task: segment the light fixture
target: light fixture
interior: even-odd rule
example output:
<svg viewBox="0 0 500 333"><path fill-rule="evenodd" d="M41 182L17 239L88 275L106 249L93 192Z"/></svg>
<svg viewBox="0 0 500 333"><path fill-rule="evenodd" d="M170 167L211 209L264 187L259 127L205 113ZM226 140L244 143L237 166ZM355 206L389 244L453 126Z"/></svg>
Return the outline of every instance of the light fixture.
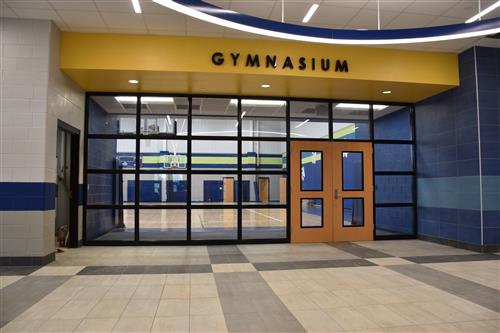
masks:
<svg viewBox="0 0 500 333"><path fill-rule="evenodd" d="M173 103L174 101L175 100L171 97L142 97L141 100L142 103L148 103L152 104L157 103ZM116 96L115 99L119 102L131 103L132 102L137 102L137 97L133 96Z"/></svg>
<svg viewBox="0 0 500 333"><path fill-rule="evenodd" d="M274 100L261 100L245 99L241 99L241 104L245 106L260 106L267 107L280 106L284 106L286 103L286 101ZM236 105L237 103L237 99L230 99L230 104Z"/></svg>
<svg viewBox="0 0 500 333"><path fill-rule="evenodd" d="M312 4L308 11L304 17L302 21L304 23L308 23L309 21L312 17L318 8L320 6L317 4Z"/></svg>
<svg viewBox="0 0 500 333"><path fill-rule="evenodd" d="M238 127L239 123L238 120L235 125L235 127Z"/></svg>
<svg viewBox="0 0 500 333"><path fill-rule="evenodd" d="M382 91L382 94L390 94L393 92L390 90L386 90Z"/></svg>
<svg viewBox="0 0 500 333"><path fill-rule="evenodd" d="M262 84L261 87L264 88L269 88L272 86L269 84Z"/></svg>
<svg viewBox="0 0 500 333"><path fill-rule="evenodd" d="M433 42L492 35L500 32L500 18L486 20L469 24L458 24L445 26L392 30L374 30L364 31L333 29L293 25L241 14L237 12L218 7L200 0L153 0L153 2L191 17L228 28L269 37L308 42L331 44L356 45L383 45Z"/></svg>
<svg viewBox="0 0 500 333"><path fill-rule="evenodd" d="M499 0L477 14L465 21L465 23L471 23L476 21L480 19L481 17L486 15L497 8L499 8L500 6L500 0Z"/></svg>
<svg viewBox="0 0 500 333"><path fill-rule="evenodd" d="M139 14L143 12L142 11L140 5L139 0L131 0L132 2L132 3L135 13Z"/></svg>
<svg viewBox="0 0 500 333"><path fill-rule="evenodd" d="M167 120L169 125L172 125L172 123L171 119L169 115L167 115Z"/></svg>
<svg viewBox="0 0 500 333"><path fill-rule="evenodd" d="M137 101L137 97L133 96L115 96L115 100L121 103L136 103Z"/></svg>
<svg viewBox="0 0 500 333"><path fill-rule="evenodd" d="M241 119L245 116L246 112L247 111L243 111L241 115Z"/></svg>
<svg viewBox="0 0 500 333"><path fill-rule="evenodd" d="M131 84L137 84L140 82L137 80L131 79L133 80L129 80L127 81Z"/></svg>
<svg viewBox="0 0 500 333"><path fill-rule="evenodd" d="M336 108L351 109L363 109L368 110L370 106L369 104L364 104L346 103L340 103L336 105ZM382 110L388 107L387 105L373 105L373 109L378 111L381 110Z"/></svg>
<svg viewBox="0 0 500 333"><path fill-rule="evenodd" d="M309 119L307 119L305 120L296 126L294 127L297 128L298 128L302 126L311 120Z"/></svg>

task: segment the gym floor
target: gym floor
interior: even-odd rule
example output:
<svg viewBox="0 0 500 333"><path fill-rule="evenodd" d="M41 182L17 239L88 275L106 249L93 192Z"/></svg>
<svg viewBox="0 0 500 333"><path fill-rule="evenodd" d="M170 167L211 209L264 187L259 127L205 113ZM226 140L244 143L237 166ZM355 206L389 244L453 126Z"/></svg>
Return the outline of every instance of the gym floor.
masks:
<svg viewBox="0 0 500 333"><path fill-rule="evenodd" d="M499 332L500 304L499 254L483 254L417 240L401 240L326 244L281 244L213 246L84 247L57 254L56 261L44 267L0 267L2 274L0 295L2 300L0 319L3 332L264 332Z"/></svg>

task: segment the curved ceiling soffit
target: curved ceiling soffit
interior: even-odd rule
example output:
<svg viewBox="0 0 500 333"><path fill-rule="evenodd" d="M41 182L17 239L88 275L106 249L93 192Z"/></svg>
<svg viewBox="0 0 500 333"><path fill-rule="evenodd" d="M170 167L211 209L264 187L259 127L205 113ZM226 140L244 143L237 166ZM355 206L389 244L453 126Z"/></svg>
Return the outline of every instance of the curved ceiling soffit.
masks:
<svg viewBox="0 0 500 333"><path fill-rule="evenodd" d="M247 15L219 7L200 0L151 0L158 4L189 16L214 24L250 33L271 37L299 41L329 44L360 45L383 45L417 43L442 41L484 36L500 33L500 17L468 23L420 28L376 30L358 30L332 29L284 23Z"/></svg>

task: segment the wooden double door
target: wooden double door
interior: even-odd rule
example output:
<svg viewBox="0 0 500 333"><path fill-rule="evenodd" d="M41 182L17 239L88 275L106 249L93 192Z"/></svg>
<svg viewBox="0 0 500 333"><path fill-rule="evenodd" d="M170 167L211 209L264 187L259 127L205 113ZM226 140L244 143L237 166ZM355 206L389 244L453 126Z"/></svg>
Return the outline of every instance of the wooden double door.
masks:
<svg viewBox="0 0 500 333"><path fill-rule="evenodd" d="M368 142L310 141L291 141L290 167L291 189L291 242L323 242L373 240L373 199L372 144Z"/></svg>

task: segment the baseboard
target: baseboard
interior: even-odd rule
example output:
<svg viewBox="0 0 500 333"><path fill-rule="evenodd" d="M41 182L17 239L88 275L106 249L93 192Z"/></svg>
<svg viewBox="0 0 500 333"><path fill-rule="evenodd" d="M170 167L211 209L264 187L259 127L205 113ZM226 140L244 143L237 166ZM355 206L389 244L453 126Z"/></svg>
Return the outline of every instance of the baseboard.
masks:
<svg viewBox="0 0 500 333"><path fill-rule="evenodd" d="M46 265L55 260L55 254L54 252L42 257L0 257L0 266L41 266Z"/></svg>
<svg viewBox="0 0 500 333"><path fill-rule="evenodd" d="M424 235L418 235L418 239L425 240L423 241L428 241L440 244L454 247L467 250L484 253L489 253L500 252L500 245L484 245L472 244L458 241L454 240L445 239L432 236Z"/></svg>

